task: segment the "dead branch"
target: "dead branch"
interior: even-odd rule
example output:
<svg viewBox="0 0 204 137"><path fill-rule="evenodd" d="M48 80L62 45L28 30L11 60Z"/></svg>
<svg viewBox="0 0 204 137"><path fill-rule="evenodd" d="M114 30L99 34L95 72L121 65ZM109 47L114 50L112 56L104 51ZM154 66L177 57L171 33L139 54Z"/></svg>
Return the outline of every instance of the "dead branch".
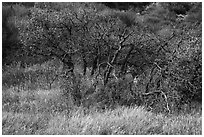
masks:
<svg viewBox="0 0 204 137"><path fill-rule="evenodd" d="M152 94L159 93L163 95L166 103L166 107L169 113L170 113L170 110L167 96L162 90L157 90L155 91L146 93L142 93L142 95L147 96Z"/></svg>

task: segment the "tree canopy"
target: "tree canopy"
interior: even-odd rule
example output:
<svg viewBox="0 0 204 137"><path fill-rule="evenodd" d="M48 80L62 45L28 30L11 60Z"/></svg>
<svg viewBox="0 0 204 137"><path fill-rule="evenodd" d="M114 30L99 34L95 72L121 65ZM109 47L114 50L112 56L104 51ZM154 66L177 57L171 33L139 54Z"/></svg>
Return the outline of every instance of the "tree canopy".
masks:
<svg viewBox="0 0 204 137"><path fill-rule="evenodd" d="M154 83L154 88L161 88L169 89L165 93L171 95L175 89L180 93L189 96L185 98L199 98L201 93L201 71L202 62L201 59L202 28L201 11L202 7L201 3L111 3L35 3L35 6L29 9L29 14L19 17L4 14L5 19L3 23L3 31L7 32L3 37L3 52L3 56L9 56L7 53L13 45L9 43L11 38L14 42L18 41L21 51L24 55L36 58L43 58L50 59L54 57L63 62L73 72L75 64L80 62L83 66L83 75L86 75L87 67L92 69L91 75L101 75L104 85L108 84L111 78L111 73L115 71L117 77L122 77L130 71L135 76L140 76L145 75L147 83L144 88L147 94L152 88L152 83ZM13 31L8 26L8 16L12 17L11 19L16 21L13 24L18 31ZM122 4L125 8L133 6L140 9L139 15L136 10L122 10ZM113 6L117 9L112 9Z"/></svg>

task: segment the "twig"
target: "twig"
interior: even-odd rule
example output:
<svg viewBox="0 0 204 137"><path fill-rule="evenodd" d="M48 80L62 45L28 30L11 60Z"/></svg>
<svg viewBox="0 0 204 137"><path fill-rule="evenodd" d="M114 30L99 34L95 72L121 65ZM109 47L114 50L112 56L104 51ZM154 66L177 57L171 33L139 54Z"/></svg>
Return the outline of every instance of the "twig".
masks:
<svg viewBox="0 0 204 137"><path fill-rule="evenodd" d="M152 92L146 93L141 94L144 95L150 95L156 93L160 93L164 96L166 104L166 107L169 113L170 113L169 105L167 97L165 93L161 90L157 90Z"/></svg>
<svg viewBox="0 0 204 137"><path fill-rule="evenodd" d="M160 91L164 97L166 102L166 107L169 113L170 113L169 105L168 102L166 94L161 90Z"/></svg>
<svg viewBox="0 0 204 137"><path fill-rule="evenodd" d="M158 90L155 91L146 93L141 94L144 95L150 95L156 93L162 93Z"/></svg>
<svg viewBox="0 0 204 137"><path fill-rule="evenodd" d="M157 67L158 68L161 70L163 69L155 62L152 64L155 64Z"/></svg>

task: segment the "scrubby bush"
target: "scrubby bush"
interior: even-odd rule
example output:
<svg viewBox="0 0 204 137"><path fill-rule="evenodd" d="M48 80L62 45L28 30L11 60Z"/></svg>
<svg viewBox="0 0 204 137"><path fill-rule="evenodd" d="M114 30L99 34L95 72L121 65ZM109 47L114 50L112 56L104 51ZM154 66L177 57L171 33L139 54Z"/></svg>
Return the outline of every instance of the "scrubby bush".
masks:
<svg viewBox="0 0 204 137"><path fill-rule="evenodd" d="M122 11L115 9L108 8L96 3L35 3L35 7L28 8L18 5L11 8L7 6L3 11L3 18L5 19L3 23L3 47L4 55L11 51L8 42L12 39L13 43L17 42L23 51L19 50L20 55L25 58L29 57L28 61L33 65L39 63L36 70L27 70L31 67L15 70L10 73L8 69L3 75L3 85L18 87L20 85L27 86L24 90L50 89L60 87L62 91L62 95L69 100L76 106L83 106L89 108L95 105L100 108L120 106L142 105L151 110L155 110L155 112L170 111L176 107L180 108L187 103L196 101L201 102L202 98L202 79L201 43L202 33L201 22L198 18L201 13L201 4L186 3L175 5L175 3L154 3L141 14L137 14L133 11ZM55 63L51 63L54 57L66 70L62 70ZM177 14L182 12L188 15L180 19ZM124 78L129 74L133 77L131 81ZM135 78L140 78L140 83L134 84ZM23 58L22 63L27 61ZM7 32L12 35L7 36ZM18 31L14 31L17 27ZM193 21L189 20L196 19Z"/></svg>

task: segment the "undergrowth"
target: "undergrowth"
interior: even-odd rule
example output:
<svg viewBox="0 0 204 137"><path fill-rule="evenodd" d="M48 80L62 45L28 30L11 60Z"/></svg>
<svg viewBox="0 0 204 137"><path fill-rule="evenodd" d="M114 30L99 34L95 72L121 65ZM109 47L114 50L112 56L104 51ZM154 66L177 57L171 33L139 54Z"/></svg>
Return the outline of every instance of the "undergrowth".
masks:
<svg viewBox="0 0 204 137"><path fill-rule="evenodd" d="M109 134L118 135L149 135L153 134L170 135L202 135L202 122L201 107L199 111L192 111L191 113L173 114L155 113L148 111L145 107L133 106L132 107L118 106L114 108L99 109L94 107L90 108L78 107L71 103L71 99L69 101L61 96L62 92L58 89L29 91L22 93L14 94L10 88L7 92L3 91L3 101L2 124L2 133L5 135L29 135L33 134L42 135L44 134L49 135L96 135L111 135Z"/></svg>
<svg viewBox="0 0 204 137"><path fill-rule="evenodd" d="M85 107L87 102L83 102L78 106L74 103L74 99L72 96L71 90L73 90L71 85L67 84L70 88L67 88L66 95L62 88L56 86L52 88L39 88L39 86L32 88L19 88L19 86L3 85L2 94L2 134L5 135L74 135L152 135L156 134L161 135L202 135L202 106L196 103L186 104L182 106L180 112L176 114L176 110L169 113L155 112L148 109L148 107L135 105L130 106L118 104L113 107L97 107L96 98L108 98L104 95L102 97L100 93L93 96L89 94L94 93L91 88L84 87L83 91L90 92L87 97L89 107ZM126 96L122 94L120 99L125 99ZM31 86L34 83L30 83ZM118 92L123 93L122 91ZM44 82L45 86L46 82Z"/></svg>

